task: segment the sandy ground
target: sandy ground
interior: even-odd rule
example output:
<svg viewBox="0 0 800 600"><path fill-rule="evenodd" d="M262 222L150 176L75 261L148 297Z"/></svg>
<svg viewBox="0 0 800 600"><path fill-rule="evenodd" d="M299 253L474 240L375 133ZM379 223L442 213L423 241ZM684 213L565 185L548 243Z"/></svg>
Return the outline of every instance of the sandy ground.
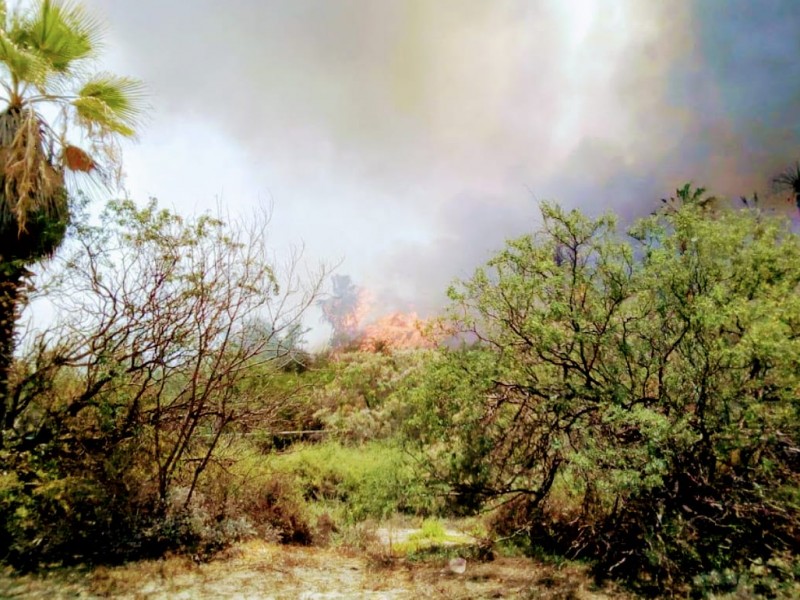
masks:
<svg viewBox="0 0 800 600"><path fill-rule="evenodd" d="M64 569L37 576L13 576L8 573L0 574L0 598L34 598L38 599L101 598L145 599L150 600L239 598L248 599L364 599L383 600L437 598L446 599L513 598L595 599L627 597L617 589L594 589L582 567L574 565L555 567L520 558L499 558L490 562L468 561L463 575L448 570L447 558L434 558L419 562L400 559L390 559L338 550L270 545L262 542L250 542L231 549L207 563L197 564L187 557L172 557L155 561L143 561L114 568Z"/></svg>

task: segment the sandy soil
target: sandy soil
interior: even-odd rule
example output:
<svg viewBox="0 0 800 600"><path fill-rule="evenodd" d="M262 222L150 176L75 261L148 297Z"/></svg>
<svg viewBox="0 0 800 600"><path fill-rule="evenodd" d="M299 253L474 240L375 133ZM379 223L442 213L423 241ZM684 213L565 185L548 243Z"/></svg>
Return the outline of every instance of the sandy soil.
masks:
<svg viewBox="0 0 800 600"><path fill-rule="evenodd" d="M393 600L431 598L454 599L503 598L546 598L581 599L624 598L626 594L614 589L595 590L582 567L570 565L559 568L520 558L504 558L482 563L468 560L464 574L452 573L445 558L414 562L327 549L280 546L257 542L250 542L229 550L208 563L197 564L187 557L172 557L155 561L143 561L113 568L63 569L39 576L13 576L8 573L0 574L0 598L117 598L141 600L242 598L249 599L300 599L304 600L351 599Z"/></svg>

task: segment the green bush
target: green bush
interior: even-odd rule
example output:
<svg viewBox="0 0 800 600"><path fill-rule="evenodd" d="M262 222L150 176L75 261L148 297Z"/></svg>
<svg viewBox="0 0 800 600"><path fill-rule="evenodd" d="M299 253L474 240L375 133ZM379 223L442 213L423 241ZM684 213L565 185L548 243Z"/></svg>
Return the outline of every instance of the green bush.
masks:
<svg viewBox="0 0 800 600"><path fill-rule="evenodd" d="M198 536L178 516L159 513L151 506L137 504L137 499L120 486L116 486L118 494L112 495L111 486L92 477L62 476L57 478L51 474L45 479L24 476L25 482L10 474L4 476L0 493L0 538L4 561L21 570L35 569L46 564L69 564L88 561L106 562L135 557L157 556L168 550L183 547L193 547Z"/></svg>
<svg viewBox="0 0 800 600"><path fill-rule="evenodd" d="M321 444L300 446L287 453L272 457L268 467L277 474L292 477L306 501L331 507L344 523L353 523L369 518L382 519L396 512L425 515L436 510L436 502L417 478L411 457L396 445L379 442L366 443L360 446L345 446L337 442L329 442Z"/></svg>
<svg viewBox="0 0 800 600"><path fill-rule="evenodd" d="M219 482L224 469L221 450L239 435L260 427L280 427L310 416L297 395L300 373L286 361L301 358L297 347L302 310L286 299L299 293L300 280L284 288L263 242L265 221L233 226L206 214L189 220L159 207L155 199L142 208L128 200L108 203L101 227L77 222L65 253L55 258L42 294L62 317L44 332L31 328L9 375L7 392L0 399L0 474L13 474L0 491L0 558L22 568L53 561L107 560L154 555L175 547L204 553L248 533L250 526L229 511L208 473L214 470ZM308 304L319 287L310 281Z"/></svg>
<svg viewBox="0 0 800 600"><path fill-rule="evenodd" d="M430 363L421 387L410 394L415 414L406 424L407 436L427 458L431 480L447 483L465 511L516 498L503 522L523 530L532 544L573 557L594 557L599 576L625 577L653 587L677 589L702 573L740 572L753 560L769 561L777 553L800 554L800 458L800 239L785 222L751 211L722 210L685 187L682 206L639 222L623 236L610 216L593 219L549 205L542 205L543 227L535 234L514 240L471 279L452 287L448 326L475 343L443 352Z"/></svg>
<svg viewBox="0 0 800 600"><path fill-rule="evenodd" d="M336 354L327 360L313 378L319 383L312 392L310 402L317 408L315 416L329 430L333 432L335 438L345 443L358 444L373 440L389 440L398 434L409 412L405 394L416 385L431 351L421 349L387 352L371 352L359 351Z"/></svg>

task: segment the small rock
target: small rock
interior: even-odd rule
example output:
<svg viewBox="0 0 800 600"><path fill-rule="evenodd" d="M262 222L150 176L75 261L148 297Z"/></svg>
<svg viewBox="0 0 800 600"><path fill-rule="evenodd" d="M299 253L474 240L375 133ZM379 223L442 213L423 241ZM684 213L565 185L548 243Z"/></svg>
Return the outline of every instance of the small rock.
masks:
<svg viewBox="0 0 800 600"><path fill-rule="evenodd" d="M458 574L462 574L465 572L467 563L466 559L460 557L451 559L448 564L448 570L453 573Z"/></svg>

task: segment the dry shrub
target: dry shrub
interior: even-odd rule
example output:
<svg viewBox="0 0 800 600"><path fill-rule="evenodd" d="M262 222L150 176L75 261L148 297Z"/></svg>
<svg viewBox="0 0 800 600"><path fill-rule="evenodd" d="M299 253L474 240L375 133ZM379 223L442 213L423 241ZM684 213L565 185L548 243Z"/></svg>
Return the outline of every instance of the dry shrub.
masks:
<svg viewBox="0 0 800 600"><path fill-rule="evenodd" d="M302 498L298 492L296 487L288 476L276 475L267 481L246 506L246 511L261 528L265 524L272 530L277 530L280 542L307 545L311 543L313 539L311 524Z"/></svg>
<svg viewBox="0 0 800 600"><path fill-rule="evenodd" d="M381 551L386 552L377 531L378 527L376 522L372 519L367 519L347 527L342 531L339 542L343 548L371 554Z"/></svg>
<svg viewBox="0 0 800 600"><path fill-rule="evenodd" d="M314 529L314 540L317 545L326 546L330 543L333 534L338 532L339 528L330 513L326 511L321 514L317 517L316 525Z"/></svg>
<svg viewBox="0 0 800 600"><path fill-rule="evenodd" d="M489 530L496 535L502 538L512 538L526 532L530 529L531 511L530 503L524 496L519 496L498 507L489 517L487 522Z"/></svg>

